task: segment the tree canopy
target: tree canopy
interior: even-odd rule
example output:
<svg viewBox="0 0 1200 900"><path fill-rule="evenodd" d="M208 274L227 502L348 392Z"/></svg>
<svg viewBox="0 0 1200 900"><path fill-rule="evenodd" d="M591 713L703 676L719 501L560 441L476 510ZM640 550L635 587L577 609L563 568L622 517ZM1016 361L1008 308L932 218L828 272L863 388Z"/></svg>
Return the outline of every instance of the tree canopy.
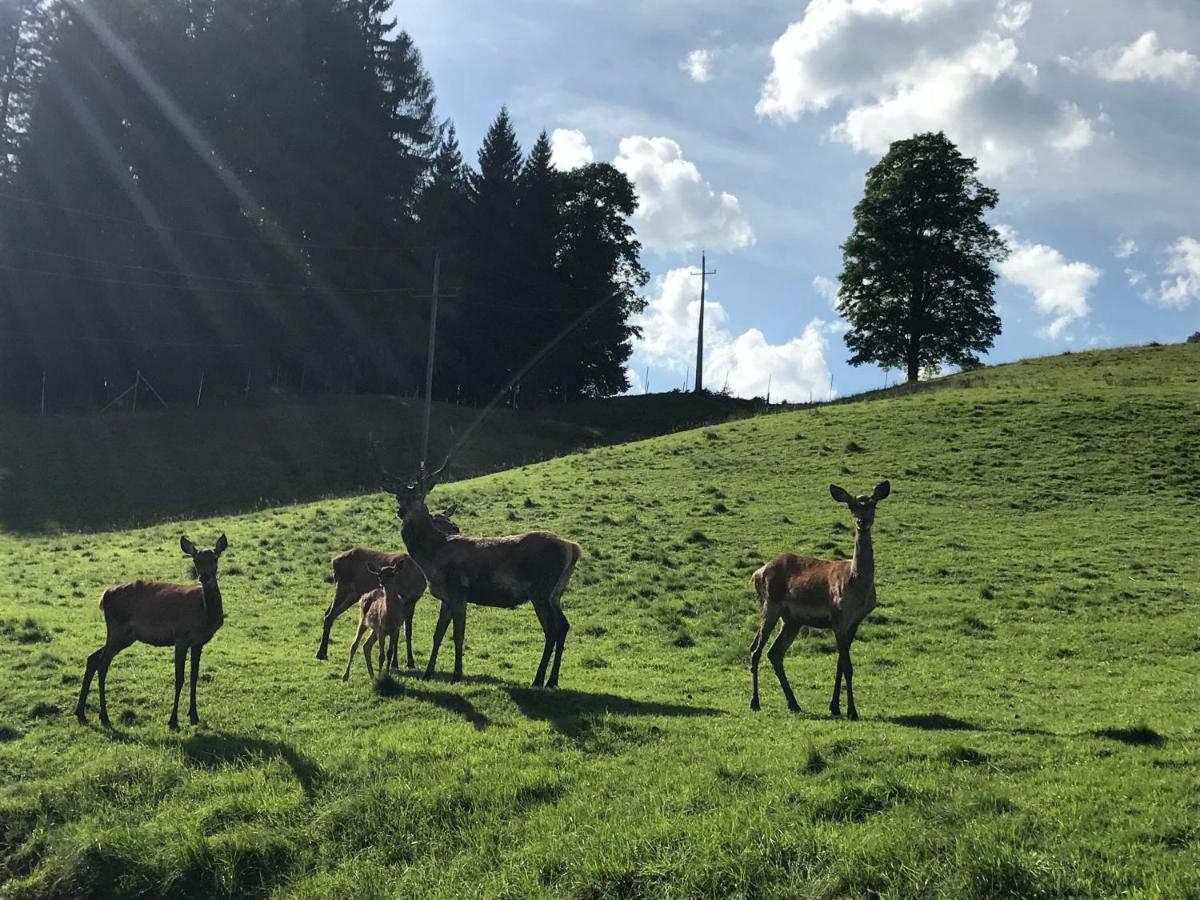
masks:
<svg viewBox="0 0 1200 900"><path fill-rule="evenodd" d="M994 309L993 287L997 276L991 265L1004 258L1008 250L999 233L983 217L998 203L998 193L978 181L976 160L964 157L944 133L924 133L892 144L886 155L868 171L864 196L854 209L854 230L843 245L844 261L837 306L851 326L845 337L853 366L869 363L906 370L909 381L916 381L922 371L945 362L966 366L978 364L978 355L989 350L1000 331L1000 321Z"/></svg>
<svg viewBox="0 0 1200 900"><path fill-rule="evenodd" d="M618 173L592 213L604 247L573 248L565 216L589 179L553 169L544 133L525 157L506 109L493 122L473 168L465 163L452 123L437 117L434 85L411 38L392 19L388 0L13 0L0 8L0 403L31 409L45 371L54 409L101 407L141 370L166 399L194 396L202 372L209 392L230 395L266 383L284 389L414 393L422 387L434 255L441 255L443 295L434 387L439 397L472 403L487 401L580 307L603 290L619 297L524 379L522 403L622 391L632 329L624 324L640 302L628 290L644 283L636 240L604 217L626 222L635 204L630 184ZM598 323L615 314L618 324L601 330Z"/></svg>

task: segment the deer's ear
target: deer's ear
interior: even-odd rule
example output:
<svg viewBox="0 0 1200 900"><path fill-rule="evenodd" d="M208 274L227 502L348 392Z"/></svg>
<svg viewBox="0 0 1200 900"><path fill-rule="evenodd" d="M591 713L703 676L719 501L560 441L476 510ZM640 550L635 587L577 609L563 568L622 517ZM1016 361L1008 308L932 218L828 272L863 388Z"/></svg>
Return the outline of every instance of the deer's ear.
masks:
<svg viewBox="0 0 1200 900"><path fill-rule="evenodd" d="M228 548L228 541L225 535L221 534L214 547L214 552L218 557Z"/></svg>
<svg viewBox="0 0 1200 900"><path fill-rule="evenodd" d="M185 536L181 536L180 541L180 545L183 553L186 555L194 558L198 551L195 545Z"/></svg>
<svg viewBox="0 0 1200 900"><path fill-rule="evenodd" d="M873 497L877 501L884 499L890 495L890 482L886 480L876 486L873 493Z"/></svg>
<svg viewBox="0 0 1200 900"><path fill-rule="evenodd" d="M829 488L831 496L835 501L843 503L849 503L852 498L845 489L835 484L831 484Z"/></svg>
<svg viewBox="0 0 1200 900"><path fill-rule="evenodd" d="M447 518L450 518L458 512L459 506L457 503L453 503L440 514Z"/></svg>

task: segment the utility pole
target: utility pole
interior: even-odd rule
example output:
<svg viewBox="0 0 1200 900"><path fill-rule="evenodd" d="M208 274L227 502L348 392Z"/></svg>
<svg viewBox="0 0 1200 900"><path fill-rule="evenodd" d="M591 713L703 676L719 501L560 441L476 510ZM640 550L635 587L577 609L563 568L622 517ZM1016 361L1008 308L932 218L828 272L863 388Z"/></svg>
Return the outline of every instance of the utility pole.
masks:
<svg viewBox="0 0 1200 900"><path fill-rule="evenodd" d="M427 468L431 410L431 401L436 331L439 293L440 265L440 252L435 254L433 276L426 373L425 388L425 402L421 457L421 468L423 474Z"/></svg>
<svg viewBox="0 0 1200 900"><path fill-rule="evenodd" d="M696 374L693 390L695 394L701 394L703 390L703 351L705 307L705 298L706 276L710 274L716 274L716 270L706 271L706 255L702 252L702 264L699 274L702 280L701 285L697 343Z"/></svg>

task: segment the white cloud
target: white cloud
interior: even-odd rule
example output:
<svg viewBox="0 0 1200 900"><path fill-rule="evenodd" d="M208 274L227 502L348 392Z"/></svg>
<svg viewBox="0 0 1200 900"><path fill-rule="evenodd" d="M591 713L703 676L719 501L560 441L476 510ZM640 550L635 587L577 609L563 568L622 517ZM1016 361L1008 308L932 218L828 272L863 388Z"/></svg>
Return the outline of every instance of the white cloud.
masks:
<svg viewBox="0 0 1200 900"><path fill-rule="evenodd" d="M1060 57L1060 62L1075 71L1086 70L1103 80L1111 82L1157 82L1181 85L1190 82L1200 71L1200 58L1188 51L1162 49L1156 31L1147 31L1131 44L1094 52L1081 58Z"/></svg>
<svg viewBox="0 0 1200 900"><path fill-rule="evenodd" d="M1112 251L1114 256L1120 259L1127 259L1138 252L1138 244L1132 239L1120 237L1116 246Z"/></svg>
<svg viewBox="0 0 1200 900"><path fill-rule="evenodd" d="M626 367L625 372L629 386L624 394L630 395L641 394L645 392L645 388L641 378L637 371L631 367Z"/></svg>
<svg viewBox="0 0 1200 900"><path fill-rule="evenodd" d="M594 162L594 155L592 149L589 145L583 132L576 130L558 128L554 130L551 139L552 152L551 161L553 166L560 171L566 171Z"/></svg>
<svg viewBox="0 0 1200 900"><path fill-rule="evenodd" d="M830 395L830 376L825 354L828 335L837 329L817 318L808 323L802 334L781 344L773 344L755 327L735 336L727 327L727 314L721 303L705 300L705 386L716 391L726 387L736 396L765 396L769 387L772 400L806 401L812 399L827 399ZM644 335L634 346L635 355L650 363L682 374L694 365L699 308L699 284L692 268L678 268L657 279L647 309L637 318Z"/></svg>
<svg viewBox="0 0 1200 900"><path fill-rule="evenodd" d="M1007 280L1027 290L1033 296L1036 309L1043 314L1054 318L1042 329L1043 336L1053 339L1061 337L1069 324L1088 315L1089 311L1088 295L1102 275L1101 270L1084 262L1068 262L1058 250L1046 245L1022 241L1011 227L1000 226L999 230L1011 250L1009 257L998 266L1000 272Z"/></svg>
<svg viewBox="0 0 1200 900"><path fill-rule="evenodd" d="M1145 272L1131 267L1125 267L1124 272L1127 277L1128 282L1131 287L1137 287L1146 281L1147 276Z"/></svg>
<svg viewBox="0 0 1200 900"><path fill-rule="evenodd" d="M813 278L812 284L817 293L826 300L832 309L837 310L838 304L839 281L823 276L819 275Z"/></svg>
<svg viewBox="0 0 1200 900"><path fill-rule="evenodd" d="M755 240L754 232L742 213L738 199L729 193L716 193L700 173L695 164L683 158L681 147L674 141L664 137L649 138L635 135L622 139L613 165L632 180L638 195L638 207L631 220L643 245L651 250L662 252L691 250L703 247L714 250L732 250L752 245Z"/></svg>
<svg viewBox="0 0 1200 900"><path fill-rule="evenodd" d="M1158 299L1161 304L1171 308L1182 309L1194 301L1200 301L1200 241L1188 236L1182 236L1168 249L1169 259L1165 270L1168 276L1174 276L1173 280L1163 280L1160 286Z"/></svg>
<svg viewBox="0 0 1200 900"><path fill-rule="evenodd" d="M797 121L804 113L826 109L839 102L848 106L843 120L832 128L829 136L863 152L882 153L892 141L922 131L944 130L988 172L1000 172L1034 161L1039 150L1074 153L1095 141L1095 126L1074 104L1056 102L1040 92L1037 66L1020 60L1015 35L1027 22L1033 8L1027 3L989 0L811 0L801 20L791 25L772 47L773 67L756 108L759 113L783 121Z"/></svg>
<svg viewBox="0 0 1200 900"><path fill-rule="evenodd" d="M693 82L704 83L712 80L712 67L714 56L713 52L707 49L700 48L692 50L680 64L680 68L687 73Z"/></svg>

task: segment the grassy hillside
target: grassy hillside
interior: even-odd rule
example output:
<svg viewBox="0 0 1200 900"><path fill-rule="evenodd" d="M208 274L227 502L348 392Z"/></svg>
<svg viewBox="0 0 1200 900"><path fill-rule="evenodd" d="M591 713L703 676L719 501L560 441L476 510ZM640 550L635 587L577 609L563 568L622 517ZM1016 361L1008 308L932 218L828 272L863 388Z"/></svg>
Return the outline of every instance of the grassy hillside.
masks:
<svg viewBox="0 0 1200 900"><path fill-rule="evenodd" d="M309 400L271 400L247 405L93 417L32 417L0 414L0 529L22 531L127 527L180 517L233 513L372 489L379 481L369 438L374 435L397 466L414 466L418 462L422 409L420 403L396 398L328 396ZM621 442L751 415L761 404L732 398L665 394L620 398L544 408L535 412L495 410L454 458L455 473L472 474L497 470L591 446ZM436 404L433 419L433 450L440 454L470 426L478 410Z"/></svg>
<svg viewBox="0 0 1200 900"><path fill-rule="evenodd" d="M347 685L340 678L351 620L339 621L329 662L314 661L331 554L350 543L397 544L389 500L377 494L140 530L72 536L0 536L0 674L0 896L199 895L219 896L760 897L1200 897L1200 721L1200 556L1194 516L1200 493L1200 346L1076 354L975 372L911 394L752 419L584 453L438 488L432 500L460 500L467 531L488 534L545 526L577 540L587 549L564 603L572 624L558 692L527 689L542 646L532 611L470 610L464 683L400 676L373 689L359 660ZM880 604L855 643L857 723L826 716L835 663L829 634L815 631L796 641L787 662L803 713L790 715L769 667L763 665L763 711L749 712L746 658L757 615L747 576L762 561L786 549L839 557L852 549L846 512L827 497L829 481L864 491L885 476L893 485L875 523ZM170 652L135 646L116 659L109 682L113 733L70 717L85 656L103 637L96 599L104 583L135 576L187 578L177 544L180 530L208 546L222 529L231 539L222 574L228 622L205 651L198 727L169 733ZM427 598L417 606L417 657L427 653L435 610Z"/></svg>

